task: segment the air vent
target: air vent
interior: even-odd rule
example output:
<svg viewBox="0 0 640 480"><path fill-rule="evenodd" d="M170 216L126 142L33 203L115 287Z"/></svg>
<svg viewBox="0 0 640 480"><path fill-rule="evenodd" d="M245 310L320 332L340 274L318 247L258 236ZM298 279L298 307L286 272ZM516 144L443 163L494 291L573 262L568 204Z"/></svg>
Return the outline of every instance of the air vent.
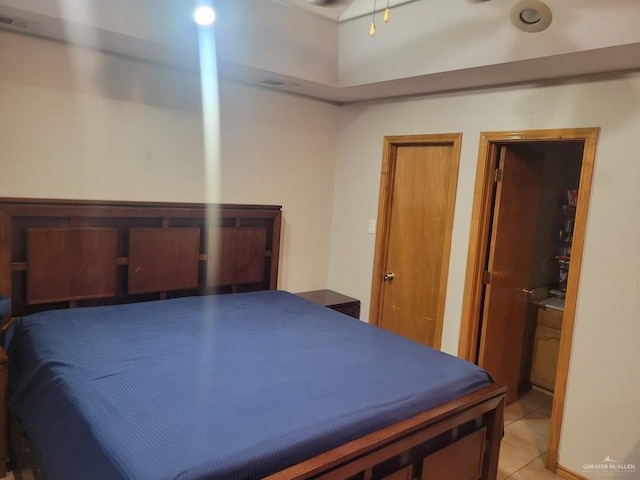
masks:
<svg viewBox="0 0 640 480"><path fill-rule="evenodd" d="M35 23L27 20L7 17L3 16L0 16L0 26L5 26L23 30L27 30L31 27L35 25Z"/></svg>
<svg viewBox="0 0 640 480"><path fill-rule="evenodd" d="M265 79L258 82L261 86L262 85L270 87L283 88L292 88L299 87L299 84L293 82L285 81L274 79Z"/></svg>
<svg viewBox="0 0 640 480"><path fill-rule="evenodd" d="M285 83L277 80L268 79L260 82L261 84L271 86L281 86L285 85Z"/></svg>

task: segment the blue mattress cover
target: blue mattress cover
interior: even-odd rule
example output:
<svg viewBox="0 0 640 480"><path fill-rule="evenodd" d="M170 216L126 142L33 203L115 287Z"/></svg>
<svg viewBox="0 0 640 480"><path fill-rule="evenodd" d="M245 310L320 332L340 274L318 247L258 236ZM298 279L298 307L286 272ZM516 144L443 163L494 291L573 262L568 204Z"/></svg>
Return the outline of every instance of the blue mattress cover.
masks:
<svg viewBox="0 0 640 480"><path fill-rule="evenodd" d="M8 314L11 308L11 300L8 298L0 296L0 319L1 319Z"/></svg>
<svg viewBox="0 0 640 480"><path fill-rule="evenodd" d="M474 365L423 346L282 291L271 291L206 297L194 297L128 305L51 311L35 314L17 321L5 340L10 362L10 408L20 419L35 448L46 479L241 479L262 477L381 428L491 384L488 374Z"/></svg>

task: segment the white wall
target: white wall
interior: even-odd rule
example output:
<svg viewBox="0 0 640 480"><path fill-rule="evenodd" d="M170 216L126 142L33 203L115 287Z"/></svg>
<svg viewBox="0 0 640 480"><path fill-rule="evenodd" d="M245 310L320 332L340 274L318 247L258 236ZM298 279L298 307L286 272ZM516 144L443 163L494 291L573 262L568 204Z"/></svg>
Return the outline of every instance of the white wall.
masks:
<svg viewBox="0 0 640 480"><path fill-rule="evenodd" d="M640 74L575 84L498 89L392 101L349 105L341 108L336 175L329 287L363 300L363 319L368 317L375 236L367 234L368 219L376 218L383 135L449 132L464 132L456 204L442 348L449 353L457 353L473 193L480 131L602 126L589 215L560 453L560 464L580 474L584 463L600 463L608 455L619 461L635 462L640 469L640 387L637 370L640 360L638 313L640 309L640 216L637 212L640 201L640 190L637 186L640 175L640 144L636 141L640 127Z"/></svg>
<svg viewBox="0 0 640 480"><path fill-rule="evenodd" d="M269 90L223 82L221 92L222 148L221 191L223 201L229 203L266 203L283 205L284 216L282 252L284 256L279 286L292 291L302 291L326 288L328 271L335 162L337 147L337 121L338 107L332 105Z"/></svg>
<svg viewBox="0 0 640 480"><path fill-rule="evenodd" d="M338 81L338 65L337 61L338 45L337 22L291 6L283 2L268 2L264 0L235 0L231 2L223 0L216 4L220 19L216 25L216 34L219 58L234 63L257 68L265 72L272 72L300 79L328 85L336 85Z"/></svg>
<svg viewBox="0 0 640 480"><path fill-rule="evenodd" d="M192 16L196 1L172 0L48 0L1 0L0 8L6 15L28 19L36 23L30 28L34 33L65 39L71 43L173 62L172 65L197 65L198 53L198 40L197 29ZM268 71L304 80L332 85L337 84L337 53L338 47L337 22L283 2L259 0L212 0L218 16L215 25L219 60L259 69L268 78Z"/></svg>
<svg viewBox="0 0 640 480"><path fill-rule="evenodd" d="M429 1L418 1L398 6L393 1L389 25L382 22L382 15L378 15L376 36L372 39L368 34L372 15L342 22L339 26L339 85L348 86L453 71L564 54L640 42L640 32L636 25L640 19L640 9L636 0L545 0L553 12L553 20L548 29L535 35L520 31L510 23L509 12L515 0L495 0L488 2L460 0L447 2ZM372 11L373 2L369 0L357 0L345 13L345 19L353 12ZM550 70L537 75L557 76L557 72ZM383 2L378 2L378 7L384 6ZM526 68L522 65L515 68Z"/></svg>
<svg viewBox="0 0 640 480"><path fill-rule="evenodd" d="M0 31L0 53L3 63L0 76L0 196L13 197L199 202L208 199L204 173L203 130L198 75L163 68L85 49ZM221 87L222 134L221 140L223 178L220 201L230 203L282 204L284 208L284 234L279 287L295 291L326 287L332 207L333 176L335 164L337 106L247 86L238 86L222 82Z"/></svg>

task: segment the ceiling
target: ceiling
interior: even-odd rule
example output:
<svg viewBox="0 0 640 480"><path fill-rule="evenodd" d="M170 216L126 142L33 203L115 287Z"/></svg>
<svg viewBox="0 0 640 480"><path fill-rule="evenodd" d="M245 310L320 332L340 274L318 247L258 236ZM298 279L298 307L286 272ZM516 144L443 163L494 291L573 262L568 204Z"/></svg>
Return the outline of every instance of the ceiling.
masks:
<svg viewBox="0 0 640 480"><path fill-rule="evenodd" d="M589 74L640 69L640 1L633 0L545 0L555 14L549 30L535 34L519 32L509 21L509 11L516 0L391 0L392 16L388 26L379 21L377 36L372 39L368 34L372 0L336 0L325 6L313 6L306 0L213 0L218 16L215 29L220 76L239 81L264 85L265 80L282 84L273 88L340 103L379 98L556 79ZM54 39L197 72L200 64L198 31L191 18L192 7L181 0L0 0L0 15L23 22L17 27L2 26L13 31ZM385 7L383 0L378 0L378 7Z"/></svg>
<svg viewBox="0 0 640 480"><path fill-rule="evenodd" d="M326 0L326 3L322 5L316 5L306 0L276 0L283 3L303 9L311 13L337 21L339 21L341 17L355 0Z"/></svg>

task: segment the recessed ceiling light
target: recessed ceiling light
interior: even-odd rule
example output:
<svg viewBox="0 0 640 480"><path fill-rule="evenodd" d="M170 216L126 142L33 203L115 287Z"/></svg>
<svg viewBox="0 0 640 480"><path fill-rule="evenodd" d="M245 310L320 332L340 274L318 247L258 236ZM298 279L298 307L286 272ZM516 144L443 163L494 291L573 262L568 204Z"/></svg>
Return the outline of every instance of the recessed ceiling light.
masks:
<svg viewBox="0 0 640 480"><path fill-rule="evenodd" d="M215 11L209 6L201 6L196 9L193 16L195 21L198 25L204 26L208 26L214 23L216 16Z"/></svg>
<svg viewBox="0 0 640 480"><path fill-rule="evenodd" d="M525 32L532 33L540 32L548 28L552 20L552 13L549 7L541 1L537 0L521 0L511 8L510 15L511 22L519 29Z"/></svg>
<svg viewBox="0 0 640 480"><path fill-rule="evenodd" d="M538 11L533 9L525 9L520 12L520 19L525 23L530 25L537 23L542 19Z"/></svg>

